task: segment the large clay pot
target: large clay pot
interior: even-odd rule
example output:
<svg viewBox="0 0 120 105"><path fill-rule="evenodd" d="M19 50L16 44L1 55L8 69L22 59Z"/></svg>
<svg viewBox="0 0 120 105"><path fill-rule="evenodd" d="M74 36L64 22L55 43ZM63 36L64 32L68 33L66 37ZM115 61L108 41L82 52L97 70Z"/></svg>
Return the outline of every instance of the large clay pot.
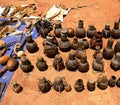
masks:
<svg viewBox="0 0 120 105"><path fill-rule="evenodd" d="M40 78L39 81L38 86L39 90L43 93L45 93L49 91L50 91L51 87L50 81L48 79L47 81L45 77L42 78Z"/></svg>
<svg viewBox="0 0 120 105"><path fill-rule="evenodd" d="M61 33L61 39L58 44L60 50L64 52L67 52L71 50L71 43L70 42L67 38L67 29L63 29Z"/></svg>
<svg viewBox="0 0 120 105"><path fill-rule="evenodd" d="M79 20L78 27L76 29L76 37L79 38L84 38L86 35L86 29L85 31L83 20Z"/></svg>
<svg viewBox="0 0 120 105"><path fill-rule="evenodd" d="M103 37L105 38L109 38L111 35L110 24L105 24L105 27L102 31Z"/></svg>
<svg viewBox="0 0 120 105"><path fill-rule="evenodd" d="M44 71L48 69L48 66L46 62L42 56L40 56L37 61L36 63L36 67L41 71Z"/></svg>
<svg viewBox="0 0 120 105"><path fill-rule="evenodd" d="M120 37L120 31L119 26L119 22L117 21L118 22L114 22L114 27L111 32L111 37L115 39L119 39Z"/></svg>
<svg viewBox="0 0 120 105"><path fill-rule="evenodd" d="M82 79L78 79L74 85L75 90L78 92L82 92L85 88L84 89L84 84Z"/></svg>
<svg viewBox="0 0 120 105"><path fill-rule="evenodd" d="M96 29L92 23L90 26L89 24L89 29L87 31L87 37L89 38L93 38L95 35L97 31L96 30Z"/></svg>
<svg viewBox="0 0 120 105"><path fill-rule="evenodd" d="M72 71L73 71L77 70L78 66L78 62L76 58L75 57L75 51L71 51L69 54L69 56L67 60L66 59L66 64L67 70Z"/></svg>
<svg viewBox="0 0 120 105"><path fill-rule="evenodd" d="M103 49L103 58L108 60L112 59L114 54L114 50L112 48L113 43L113 39L108 39L107 47Z"/></svg>
<svg viewBox="0 0 120 105"><path fill-rule="evenodd" d="M53 64L53 68L54 66L55 70L60 71L64 69L65 69L64 61L63 60L61 56L59 55L61 54L57 54L54 59Z"/></svg>
<svg viewBox="0 0 120 105"><path fill-rule="evenodd" d="M29 34L27 35L26 36L26 49L27 49L29 53L34 53L38 51L39 49L36 42L33 40L31 35Z"/></svg>

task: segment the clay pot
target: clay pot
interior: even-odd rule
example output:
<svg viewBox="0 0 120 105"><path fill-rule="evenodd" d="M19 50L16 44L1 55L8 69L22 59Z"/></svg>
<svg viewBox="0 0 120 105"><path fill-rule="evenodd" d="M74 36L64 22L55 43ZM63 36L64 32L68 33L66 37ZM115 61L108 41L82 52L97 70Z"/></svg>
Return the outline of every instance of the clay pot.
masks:
<svg viewBox="0 0 120 105"><path fill-rule="evenodd" d="M78 92L82 92L85 88L84 87L83 80L82 79L78 79L74 85L75 90Z"/></svg>
<svg viewBox="0 0 120 105"><path fill-rule="evenodd" d="M71 44L69 40L67 38L67 29L63 29L61 32L61 39L58 44L60 50L64 52L67 52L71 50Z"/></svg>
<svg viewBox="0 0 120 105"><path fill-rule="evenodd" d="M55 70L60 71L64 69L65 69L65 67L62 57L61 58L60 54L57 54L54 59L53 64L53 68L54 66Z"/></svg>
<svg viewBox="0 0 120 105"><path fill-rule="evenodd" d="M86 52L86 49L85 51L84 46L82 40L79 40L78 43L76 54L76 57L79 59L81 59L81 54L82 52Z"/></svg>
<svg viewBox="0 0 120 105"><path fill-rule="evenodd" d="M116 86L120 88L120 78L118 78L116 82Z"/></svg>
<svg viewBox="0 0 120 105"><path fill-rule="evenodd" d="M26 49L27 49L29 53L34 53L38 51L39 49L36 42L33 40L31 35L29 34L30 35L26 35Z"/></svg>
<svg viewBox="0 0 120 105"><path fill-rule="evenodd" d="M78 45L78 39L76 38L74 38L72 44L71 43L71 48L74 50L76 50Z"/></svg>
<svg viewBox="0 0 120 105"><path fill-rule="evenodd" d="M113 43L113 39L108 39L107 47L103 49L103 58L108 60L112 59L114 54L114 50L112 48Z"/></svg>
<svg viewBox="0 0 120 105"><path fill-rule="evenodd" d="M83 20L79 20L78 27L76 29L76 37L79 38L84 38L86 35L86 31L83 25L84 25Z"/></svg>
<svg viewBox="0 0 120 105"><path fill-rule="evenodd" d="M92 65L93 70L96 71L103 72L104 68L104 64L102 60L103 57L101 53L98 53L96 57L97 58L93 60Z"/></svg>
<svg viewBox="0 0 120 105"><path fill-rule="evenodd" d="M44 45L44 53L45 53L47 57L52 58L54 58L57 53L58 55L58 49L56 45L55 45L53 41L53 37L47 36L47 40L45 41L43 45Z"/></svg>
<svg viewBox="0 0 120 105"><path fill-rule="evenodd" d="M94 79L92 79L92 78L88 80L87 85L87 89L90 91L94 91L95 89L95 83L96 83Z"/></svg>
<svg viewBox="0 0 120 105"><path fill-rule="evenodd" d="M81 56L80 62L78 64L78 70L81 72L87 72L89 69L89 64L87 60L87 56L86 53L82 53Z"/></svg>
<svg viewBox="0 0 120 105"><path fill-rule="evenodd" d="M102 34L104 38L109 38L111 35L110 24L105 24L105 28L102 30Z"/></svg>
<svg viewBox="0 0 120 105"><path fill-rule="evenodd" d="M65 81L63 82L64 86L64 90L67 92L70 92L72 89L70 84L69 84Z"/></svg>
<svg viewBox="0 0 120 105"><path fill-rule="evenodd" d="M7 68L9 71L13 71L17 69L18 65L18 64L17 60L11 57L8 61L7 64Z"/></svg>
<svg viewBox="0 0 120 105"><path fill-rule="evenodd" d="M48 43L53 44L57 46L58 46L58 42L56 38L54 37L56 36L53 36L49 33L47 37L46 36L46 40L43 41L43 47Z"/></svg>
<svg viewBox="0 0 120 105"><path fill-rule="evenodd" d="M48 66L46 62L42 56L40 56L37 61L36 63L36 67L41 71L44 71L48 69Z"/></svg>
<svg viewBox="0 0 120 105"><path fill-rule="evenodd" d="M89 38L93 38L95 35L97 31L96 30L96 29L92 23L90 26L89 24L89 29L87 31L87 37Z"/></svg>
<svg viewBox="0 0 120 105"><path fill-rule="evenodd" d="M61 93L64 89L64 86L62 78L59 76L55 77L53 84L53 87L56 91Z"/></svg>
<svg viewBox="0 0 120 105"><path fill-rule="evenodd" d="M82 39L83 44L84 48L84 49L88 49L89 47L89 43L87 39Z"/></svg>
<svg viewBox="0 0 120 105"><path fill-rule="evenodd" d="M95 49L96 46L100 46L100 50L102 48L102 44L103 42L101 37L102 37L101 33L100 32L96 32L98 33L94 36L96 37L93 37L90 41L90 47L91 49Z"/></svg>
<svg viewBox="0 0 120 105"><path fill-rule="evenodd" d="M97 87L102 90L105 90L108 86L108 80L106 76L102 76L98 78L97 83Z"/></svg>
<svg viewBox="0 0 120 105"><path fill-rule="evenodd" d="M74 37L74 29L72 28L68 28L67 32L67 36L71 38Z"/></svg>
<svg viewBox="0 0 120 105"><path fill-rule="evenodd" d="M100 50L100 46L96 46L95 49L95 51L93 55L94 59L96 59L97 54L100 53L101 53Z"/></svg>
<svg viewBox="0 0 120 105"><path fill-rule="evenodd" d="M21 57L21 61L20 68L21 68L23 72L31 72L33 69L33 65L31 65L31 62L24 56Z"/></svg>
<svg viewBox="0 0 120 105"><path fill-rule="evenodd" d="M12 90L16 93L20 93L23 89L21 85L17 83L12 83Z"/></svg>
<svg viewBox="0 0 120 105"><path fill-rule="evenodd" d="M111 37L115 39L119 39L120 37L120 31L119 26L119 22L117 21L118 22L114 22L114 27L111 32Z"/></svg>
<svg viewBox="0 0 120 105"><path fill-rule="evenodd" d="M110 87L114 87L116 84L116 77L115 76L111 76L108 82L108 84Z"/></svg>
<svg viewBox="0 0 120 105"><path fill-rule="evenodd" d="M120 69L120 53L119 52L115 54L111 61L110 66L114 71L116 71Z"/></svg>
<svg viewBox="0 0 120 105"><path fill-rule="evenodd" d="M47 33L51 33L50 32L53 28L52 24L46 20L44 19L42 19L38 21L35 23L36 28L38 32L41 36L43 38L47 38L45 37L49 34Z"/></svg>
<svg viewBox="0 0 120 105"><path fill-rule="evenodd" d="M0 58L0 64L4 65L5 64L7 63L10 58L10 56L9 55L5 55L1 57Z"/></svg>
<svg viewBox="0 0 120 105"><path fill-rule="evenodd" d="M77 70L78 66L78 62L76 58L75 57L75 51L71 51L69 54L69 56L67 60L66 59L66 64L67 70L72 71L73 71Z"/></svg>
<svg viewBox="0 0 120 105"><path fill-rule="evenodd" d="M55 24L55 28L54 33L56 37L60 38L61 36L61 34L62 26L60 22L59 22Z"/></svg>
<svg viewBox="0 0 120 105"><path fill-rule="evenodd" d="M114 51L115 53L120 52L120 41L117 41L117 42L114 47Z"/></svg>
<svg viewBox="0 0 120 105"><path fill-rule="evenodd" d="M43 77L37 80L39 80L38 86L39 90L43 93L45 93L49 91L50 91L51 87L50 82L48 79L47 81L45 77Z"/></svg>

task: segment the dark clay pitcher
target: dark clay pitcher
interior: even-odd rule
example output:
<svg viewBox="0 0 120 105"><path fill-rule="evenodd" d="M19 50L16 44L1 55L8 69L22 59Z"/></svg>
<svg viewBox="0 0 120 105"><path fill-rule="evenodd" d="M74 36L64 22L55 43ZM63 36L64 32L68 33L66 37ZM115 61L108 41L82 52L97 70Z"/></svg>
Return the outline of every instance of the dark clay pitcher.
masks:
<svg viewBox="0 0 120 105"><path fill-rule="evenodd" d="M83 42L84 41L80 40L79 39L77 47L76 56L78 59L81 59L81 54L82 52L86 52L86 50L84 48Z"/></svg>
<svg viewBox="0 0 120 105"><path fill-rule="evenodd" d="M80 62L78 64L78 70L81 72L87 72L89 69L89 64L87 60L87 56L86 53L82 53L81 56Z"/></svg>
<svg viewBox="0 0 120 105"><path fill-rule="evenodd" d="M111 37L115 39L119 39L120 37L120 31L119 26L119 22L117 21L118 22L114 22L114 27L111 32Z"/></svg>
<svg viewBox="0 0 120 105"><path fill-rule="evenodd" d="M110 38L109 40L108 38L107 47L103 49L103 58L108 60L112 59L114 54L114 50L112 48L113 43L113 39Z"/></svg>
<svg viewBox="0 0 120 105"><path fill-rule="evenodd" d="M55 25L54 33L56 37L60 38L61 36L61 34L62 26L60 22L57 22Z"/></svg>
<svg viewBox="0 0 120 105"><path fill-rule="evenodd" d="M77 70L78 66L78 62L76 58L75 57L75 51L71 51L69 54L69 56L67 60L66 59L66 64L67 70L72 71L73 71Z"/></svg>
<svg viewBox="0 0 120 105"><path fill-rule="evenodd" d="M98 53L96 57L96 59L94 59L92 63L92 67L94 71L103 72L104 70L104 64L102 60L103 57L101 53Z"/></svg>
<svg viewBox="0 0 120 105"><path fill-rule="evenodd" d="M60 54L57 54L54 59L53 64L53 68L54 66L55 70L60 71L64 69L65 69L65 67L62 57L61 58Z"/></svg>
<svg viewBox="0 0 120 105"><path fill-rule="evenodd" d="M97 31L96 30L96 29L92 23L90 26L89 24L89 29L87 31L87 37L89 38L93 38L95 35Z"/></svg>
<svg viewBox="0 0 120 105"><path fill-rule="evenodd" d="M38 86L39 90L43 93L45 93L49 91L50 91L51 87L51 83L48 79L47 81L45 77L40 78L38 79L39 81Z"/></svg>
<svg viewBox="0 0 120 105"><path fill-rule="evenodd" d="M73 50L76 50L78 45L78 39L76 38L74 38L72 42L71 47Z"/></svg>
<svg viewBox="0 0 120 105"><path fill-rule="evenodd" d="M105 24L105 27L102 31L103 37L105 38L109 38L111 35L110 24Z"/></svg>
<svg viewBox="0 0 120 105"><path fill-rule="evenodd" d="M59 76L58 76L56 77L55 78L53 83L53 87L56 91L61 93L64 89L63 78Z"/></svg>
<svg viewBox="0 0 120 105"><path fill-rule="evenodd" d="M67 29L63 29L61 32L61 39L58 44L60 50L64 52L67 52L71 50L71 44L69 40L67 38Z"/></svg>
<svg viewBox="0 0 120 105"><path fill-rule="evenodd" d="M95 85L96 83L94 79L92 78L90 78L87 83L87 89L90 91L94 91L95 89Z"/></svg>
<svg viewBox="0 0 120 105"><path fill-rule="evenodd" d="M86 35L86 29L85 31L83 20L79 20L78 27L76 29L76 37L79 38L84 38Z"/></svg>
<svg viewBox="0 0 120 105"><path fill-rule="evenodd" d="M115 44L114 49L114 51L115 53L120 52L120 40L117 40L119 41Z"/></svg>
<svg viewBox="0 0 120 105"><path fill-rule="evenodd" d="M52 43L53 39L53 37L51 37L47 36L47 39L44 44L44 54L46 54L46 56L50 58L54 58L57 53L58 55L58 49L56 45Z"/></svg>
<svg viewBox="0 0 120 105"><path fill-rule="evenodd" d="M27 35L26 36L26 49L29 51L27 52L34 53L39 50L39 49L36 42L33 40L31 35L29 34Z"/></svg>
<svg viewBox="0 0 120 105"><path fill-rule="evenodd" d="M119 77L116 82L116 86L120 88L120 77Z"/></svg>
<svg viewBox="0 0 120 105"><path fill-rule="evenodd" d="M116 71L120 69L120 53L119 52L115 54L111 61L110 66L112 69Z"/></svg>
<svg viewBox="0 0 120 105"><path fill-rule="evenodd" d="M36 67L41 71L44 71L48 69L48 66L46 62L42 56L41 56L39 57L38 58L38 59L36 63Z"/></svg>
<svg viewBox="0 0 120 105"><path fill-rule="evenodd" d="M114 87L116 84L116 77L115 76L111 76L108 82L108 84L110 87Z"/></svg>
<svg viewBox="0 0 120 105"><path fill-rule="evenodd" d="M78 92L82 92L85 88L84 89L84 84L82 79L78 79L74 85L75 90Z"/></svg>
<svg viewBox="0 0 120 105"><path fill-rule="evenodd" d="M108 80L106 76L100 76L97 80L97 87L102 90L105 90L108 86Z"/></svg>
<svg viewBox="0 0 120 105"><path fill-rule="evenodd" d="M33 70L33 65L31 65L31 62L25 57L27 56L23 56L21 57L21 61L20 68L21 68L23 72L29 72Z"/></svg>

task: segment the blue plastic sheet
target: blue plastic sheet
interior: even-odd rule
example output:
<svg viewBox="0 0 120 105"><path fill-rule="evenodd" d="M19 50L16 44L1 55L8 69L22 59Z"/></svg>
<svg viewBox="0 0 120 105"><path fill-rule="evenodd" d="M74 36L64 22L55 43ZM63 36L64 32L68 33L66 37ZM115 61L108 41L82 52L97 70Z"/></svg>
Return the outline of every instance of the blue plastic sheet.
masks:
<svg viewBox="0 0 120 105"><path fill-rule="evenodd" d="M4 54L7 55L13 55L14 54L14 50L13 49L16 43L20 41L21 35L22 37L22 39L20 43L21 43L23 46L25 50L25 45L22 44L24 44L25 40L25 35L23 34L15 36L8 36L2 39L3 40L7 43L5 44L8 44L15 41L17 42L15 43L11 46L10 45L10 50L6 50L8 51ZM6 84L6 85L2 93L2 96L0 98L0 102L1 100L4 95L10 81L14 73L15 72L10 72L8 69L8 71L4 73L4 76L3 74L1 78L0 76L0 82L5 82ZM33 39L37 38L38 34L37 30L35 29L37 28L33 28L33 29L31 33ZM26 26L27 25L23 24L17 29L19 30L23 30ZM0 69L4 66L0 65ZM3 18L0 18L0 20L4 20ZM5 21L6 20L8 19L5 19Z"/></svg>

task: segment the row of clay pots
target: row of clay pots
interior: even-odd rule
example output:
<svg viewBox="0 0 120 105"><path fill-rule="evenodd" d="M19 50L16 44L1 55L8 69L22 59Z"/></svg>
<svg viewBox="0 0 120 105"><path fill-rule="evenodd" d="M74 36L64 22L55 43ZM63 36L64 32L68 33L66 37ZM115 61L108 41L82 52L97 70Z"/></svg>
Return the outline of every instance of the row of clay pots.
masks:
<svg viewBox="0 0 120 105"><path fill-rule="evenodd" d="M84 23L83 20L79 20L78 27L77 27L75 32L73 28L68 28L67 31L67 36L70 37L74 37L76 35L77 38L84 38L86 36L89 38L93 38L95 35L97 31L94 25L93 24L89 25L89 29L88 27L87 32L84 27ZM41 36L41 37L46 38L46 37L51 30L53 30L53 24L48 21L44 19L42 19L38 20L35 24L36 28L38 32ZM120 32L119 25L119 21L115 21L117 22L114 22L114 26L112 30L110 28L110 24L105 24L105 27L102 31L102 36L106 38L109 38L110 36L115 39L116 39L120 38ZM54 33L56 37L60 38L61 36L61 31L63 28L60 22L57 22L55 25L54 29Z"/></svg>
<svg viewBox="0 0 120 105"><path fill-rule="evenodd" d="M65 90L67 92L71 91L72 90L71 85L67 83L64 77L56 76L53 82L53 83L45 78L46 77L42 77L37 80L39 80L38 85L39 91L43 93L45 93L51 90L51 88L52 86L54 90L61 93L61 92ZM107 89L108 85L110 87L114 87L115 85L120 88L120 78L117 79L117 81L115 76L111 76L109 80L108 79L106 76L101 76L99 77L98 78L96 82L93 78L92 78L87 81L87 89L90 91L94 91L96 87L96 83L97 85L97 87L102 90L103 90ZM85 86L82 79L79 79L75 82L74 87L75 91L80 92L82 92L85 88ZM17 93L21 92L23 88L22 87L21 85L17 83L13 83L12 85L12 89Z"/></svg>
<svg viewBox="0 0 120 105"><path fill-rule="evenodd" d="M93 24L89 25L89 29L88 27L87 32L84 27L84 23L83 20L79 20L78 27L77 27L75 32L73 28L68 28L67 31L67 36L70 37L74 37L76 35L77 38L83 38L87 36L89 38L93 38L97 32L97 31L94 25ZM116 39L120 38L120 35L119 22L115 21L117 22L114 22L114 27L111 31L110 26L110 24L105 24L105 27L102 31L102 36L105 38L109 38L110 36L115 39ZM55 26L55 28L54 33L56 37L60 38L61 37L61 33L62 27L61 23L58 22Z"/></svg>

